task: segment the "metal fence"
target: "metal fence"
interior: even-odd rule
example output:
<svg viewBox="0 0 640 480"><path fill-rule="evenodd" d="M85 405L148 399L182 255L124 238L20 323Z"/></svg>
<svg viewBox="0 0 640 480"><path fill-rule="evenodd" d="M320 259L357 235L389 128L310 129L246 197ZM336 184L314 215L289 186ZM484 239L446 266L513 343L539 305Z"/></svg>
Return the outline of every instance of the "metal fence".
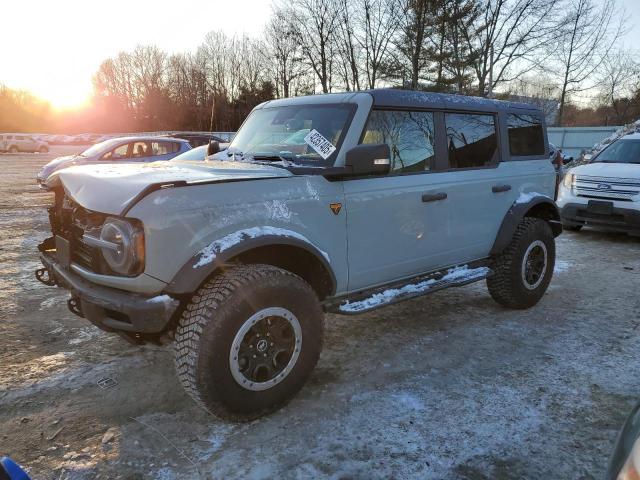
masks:
<svg viewBox="0 0 640 480"><path fill-rule="evenodd" d="M588 153L595 145L611 135L622 127L617 126L608 126L604 127L548 127L548 136L549 142L562 149L563 153L569 156L578 157L583 153Z"/></svg>

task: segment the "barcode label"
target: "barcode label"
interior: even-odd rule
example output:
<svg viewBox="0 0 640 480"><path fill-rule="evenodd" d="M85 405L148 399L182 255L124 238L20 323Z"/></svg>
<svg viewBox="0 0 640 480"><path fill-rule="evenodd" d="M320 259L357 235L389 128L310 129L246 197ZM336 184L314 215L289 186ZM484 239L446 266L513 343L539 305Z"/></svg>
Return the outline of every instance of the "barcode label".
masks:
<svg viewBox="0 0 640 480"><path fill-rule="evenodd" d="M321 134L317 130L313 129L305 136L304 141L314 149L323 159L327 159L337 148Z"/></svg>

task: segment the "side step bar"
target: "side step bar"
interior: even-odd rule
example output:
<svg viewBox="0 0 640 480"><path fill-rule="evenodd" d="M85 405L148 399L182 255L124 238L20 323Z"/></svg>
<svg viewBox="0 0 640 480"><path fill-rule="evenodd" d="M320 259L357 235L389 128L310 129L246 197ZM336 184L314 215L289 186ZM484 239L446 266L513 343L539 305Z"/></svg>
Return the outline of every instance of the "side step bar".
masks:
<svg viewBox="0 0 640 480"><path fill-rule="evenodd" d="M326 307L326 311L347 315L354 315L364 313L385 306L438 291L446 288L465 285L482 280L492 275L493 271L488 266L479 266L471 269L467 264L449 269L445 272L439 272L429 275L413 278L409 282L392 287L382 287L353 295L330 300Z"/></svg>

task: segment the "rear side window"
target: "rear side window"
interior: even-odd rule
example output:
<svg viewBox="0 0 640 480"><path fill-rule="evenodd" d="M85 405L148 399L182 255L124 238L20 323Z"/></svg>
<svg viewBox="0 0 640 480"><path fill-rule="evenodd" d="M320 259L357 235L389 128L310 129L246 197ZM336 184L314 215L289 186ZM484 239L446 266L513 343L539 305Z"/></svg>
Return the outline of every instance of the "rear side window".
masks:
<svg viewBox="0 0 640 480"><path fill-rule="evenodd" d="M152 155L155 156L165 155L178 152L180 148L180 144L173 142L151 142Z"/></svg>
<svg viewBox="0 0 640 480"><path fill-rule="evenodd" d="M508 114L507 119L510 154L513 156L523 156L544 155L544 136L541 120L531 115L521 114Z"/></svg>
<svg viewBox="0 0 640 480"><path fill-rule="evenodd" d="M482 167L497 163L498 155L496 128L496 123L493 115L481 114L462 114L446 113L445 117L449 164L449 168L453 169L472 168Z"/></svg>
<svg viewBox="0 0 640 480"><path fill-rule="evenodd" d="M378 144L385 143L389 145L391 153L391 173L416 172L432 169L434 154L434 126L433 113L427 112L391 111L373 110L369 118L362 139L362 144Z"/></svg>

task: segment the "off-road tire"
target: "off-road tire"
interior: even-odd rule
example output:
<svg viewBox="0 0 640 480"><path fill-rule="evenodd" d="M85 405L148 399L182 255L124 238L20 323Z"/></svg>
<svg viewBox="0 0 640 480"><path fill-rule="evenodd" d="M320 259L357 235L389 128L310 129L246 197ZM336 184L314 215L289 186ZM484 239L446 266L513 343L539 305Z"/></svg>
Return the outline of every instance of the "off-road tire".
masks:
<svg viewBox="0 0 640 480"><path fill-rule="evenodd" d="M555 240L551 229L548 223L542 219L525 217L518 226L510 244L495 260L493 266L494 274L487 278L487 284L490 295L498 303L509 308L520 309L530 308L538 302L544 294L551 280L555 264ZM527 289L522 273L524 256L529 246L539 240L546 246L547 260L542 280L535 289Z"/></svg>
<svg viewBox="0 0 640 480"><path fill-rule="evenodd" d="M18 148L15 146L11 146L8 151L10 152L8 153L14 153L12 154L18 153Z"/></svg>
<svg viewBox="0 0 640 480"><path fill-rule="evenodd" d="M252 265L239 265L210 279L199 288L185 308L177 326L175 338L175 363L178 377L186 392L203 408L216 416L233 421L248 421L274 411L286 404L302 387L317 363L322 347L324 328L324 315L316 293L304 280L290 272L273 266L256 264ZM256 391L245 389L234 378L231 372L230 353L234 339L241 327L254 313L269 307L286 308L298 318L302 334L300 352L293 367L283 380L266 390Z"/></svg>

